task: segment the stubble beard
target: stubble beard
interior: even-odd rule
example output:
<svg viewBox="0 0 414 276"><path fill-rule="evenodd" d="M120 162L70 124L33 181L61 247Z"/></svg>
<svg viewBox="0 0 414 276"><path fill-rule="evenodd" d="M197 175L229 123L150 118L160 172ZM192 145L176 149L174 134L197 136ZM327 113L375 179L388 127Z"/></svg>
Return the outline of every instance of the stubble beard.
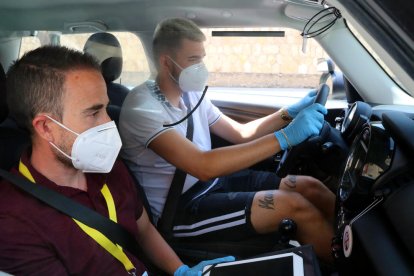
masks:
<svg viewBox="0 0 414 276"><path fill-rule="evenodd" d="M62 134L61 136L60 134L61 142L60 142L55 145L69 156L73 156L71 154L71 149L74 141L69 141L68 137ZM70 159L54 148L53 149L56 159L63 165L66 167L70 168L74 168L73 164L71 159Z"/></svg>

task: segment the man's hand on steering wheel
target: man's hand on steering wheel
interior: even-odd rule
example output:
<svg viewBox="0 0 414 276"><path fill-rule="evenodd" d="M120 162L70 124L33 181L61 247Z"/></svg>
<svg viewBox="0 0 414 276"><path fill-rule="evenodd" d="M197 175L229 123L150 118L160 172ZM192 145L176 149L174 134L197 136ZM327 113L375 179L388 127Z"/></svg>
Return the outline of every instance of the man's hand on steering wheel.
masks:
<svg viewBox="0 0 414 276"><path fill-rule="evenodd" d="M325 129L329 130L329 124L325 123L323 115L327 114L327 110L324 106L327 100L329 93L329 87L325 84L321 84L318 88L315 97L313 90L303 99L293 106L296 106L308 104L309 100L313 100L314 104L299 112L296 118L285 128L275 133L281 148L284 152L277 169L276 172L279 177L285 177L289 172L293 170L299 155L308 149L312 148L325 139L326 136L329 131L323 131L322 137L320 131Z"/></svg>
<svg viewBox="0 0 414 276"><path fill-rule="evenodd" d="M312 90L303 98L299 101L287 107L286 110L289 116L293 119L299 114L299 112L312 104L313 104L317 94L317 90L313 89L315 90Z"/></svg>
<svg viewBox="0 0 414 276"><path fill-rule="evenodd" d="M302 142L311 136L319 134L324 122L324 117L327 113L327 109L322 105L318 103L314 103L299 112L293 121L287 126L283 129L279 130L274 133L279 142L281 149L285 150L294 146ZM313 101L315 97L311 96ZM311 94L309 92L308 96Z"/></svg>

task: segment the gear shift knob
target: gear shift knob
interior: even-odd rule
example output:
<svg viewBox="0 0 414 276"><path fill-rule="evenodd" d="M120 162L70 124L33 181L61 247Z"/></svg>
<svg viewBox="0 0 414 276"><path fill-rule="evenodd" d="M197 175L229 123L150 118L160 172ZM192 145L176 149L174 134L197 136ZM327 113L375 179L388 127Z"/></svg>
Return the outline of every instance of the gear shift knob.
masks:
<svg viewBox="0 0 414 276"><path fill-rule="evenodd" d="M296 233L297 229L297 225L292 219L286 218L287 219L282 219L279 225L278 230L278 231L281 235L280 242L283 243L288 243L293 237Z"/></svg>

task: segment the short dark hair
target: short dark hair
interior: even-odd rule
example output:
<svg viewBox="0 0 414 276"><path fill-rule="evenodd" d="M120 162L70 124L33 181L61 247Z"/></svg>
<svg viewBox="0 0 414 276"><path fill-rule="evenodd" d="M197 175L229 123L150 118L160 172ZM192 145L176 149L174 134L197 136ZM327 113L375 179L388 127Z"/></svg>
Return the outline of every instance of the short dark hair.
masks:
<svg viewBox="0 0 414 276"><path fill-rule="evenodd" d="M161 54L166 53L173 53L177 49L181 47L181 43L183 39L188 39L194 41L200 42L204 42L206 38L204 34L196 24L190 20L182 18L169 18L159 23L154 32L153 43L153 56L155 65L158 70L158 66L159 68L158 60Z"/></svg>
<svg viewBox="0 0 414 276"><path fill-rule="evenodd" d="M28 52L19 59L15 61L9 69L7 75L7 100L10 116L16 121L19 126L28 130L33 133L32 121L36 115L43 112L50 113L62 120L63 110L64 85L67 72L78 69L88 69L95 70L100 72L100 66L92 56L75 50L60 46L44 46Z"/></svg>

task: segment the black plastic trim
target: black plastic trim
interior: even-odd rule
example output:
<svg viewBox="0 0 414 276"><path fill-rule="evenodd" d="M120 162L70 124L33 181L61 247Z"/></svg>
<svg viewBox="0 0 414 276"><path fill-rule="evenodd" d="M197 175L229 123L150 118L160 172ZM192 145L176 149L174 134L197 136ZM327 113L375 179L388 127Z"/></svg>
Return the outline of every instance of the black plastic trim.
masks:
<svg viewBox="0 0 414 276"><path fill-rule="evenodd" d="M414 137L414 121L408 117L405 113L398 112L389 112L383 113L382 118L384 127L389 131L391 136L401 148L405 148L404 153L411 157L414 157L414 139L411 137Z"/></svg>

